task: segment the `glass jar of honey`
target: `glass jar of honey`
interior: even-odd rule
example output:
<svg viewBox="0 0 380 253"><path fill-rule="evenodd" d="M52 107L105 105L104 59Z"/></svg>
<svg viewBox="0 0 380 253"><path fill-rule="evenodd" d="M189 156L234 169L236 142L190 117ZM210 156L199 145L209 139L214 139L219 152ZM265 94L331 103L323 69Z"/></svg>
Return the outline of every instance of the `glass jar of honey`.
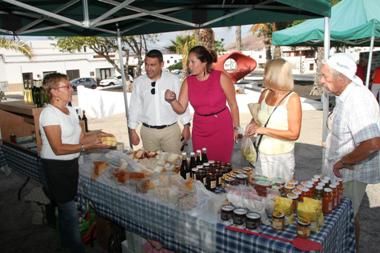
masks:
<svg viewBox="0 0 380 253"><path fill-rule="evenodd" d="M338 203L338 192L336 184L332 183L333 184L330 184L329 188L333 189L332 190L332 209L335 209Z"/></svg>
<svg viewBox="0 0 380 253"><path fill-rule="evenodd" d="M310 235L310 222L306 220L297 219L297 236L301 237L302 238L308 238Z"/></svg>
<svg viewBox="0 0 380 253"><path fill-rule="evenodd" d="M272 214L272 225L273 229L280 230L284 230L285 226L285 216L283 212L275 211Z"/></svg>

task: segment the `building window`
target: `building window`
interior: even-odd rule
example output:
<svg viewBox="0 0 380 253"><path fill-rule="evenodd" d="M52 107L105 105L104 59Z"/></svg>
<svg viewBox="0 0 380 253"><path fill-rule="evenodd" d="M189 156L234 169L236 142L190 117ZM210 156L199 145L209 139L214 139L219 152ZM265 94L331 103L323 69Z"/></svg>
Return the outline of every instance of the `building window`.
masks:
<svg viewBox="0 0 380 253"><path fill-rule="evenodd" d="M167 64L171 63L170 62L170 60L167 60Z"/></svg>
<svg viewBox="0 0 380 253"><path fill-rule="evenodd" d="M177 63L177 60L174 60L174 63Z"/></svg>
<svg viewBox="0 0 380 253"><path fill-rule="evenodd" d="M70 80L80 77L80 73L79 69L75 69L73 70L67 70L66 73L68 77L69 81Z"/></svg>
<svg viewBox="0 0 380 253"><path fill-rule="evenodd" d="M314 70L314 63L310 63L309 66L309 70L312 71Z"/></svg>

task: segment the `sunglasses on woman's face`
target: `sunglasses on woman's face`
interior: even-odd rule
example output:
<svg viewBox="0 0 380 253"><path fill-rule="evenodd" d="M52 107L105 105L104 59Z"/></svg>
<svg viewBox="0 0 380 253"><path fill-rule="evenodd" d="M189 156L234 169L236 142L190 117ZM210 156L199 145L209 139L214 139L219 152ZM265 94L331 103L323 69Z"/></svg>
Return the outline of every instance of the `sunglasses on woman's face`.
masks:
<svg viewBox="0 0 380 253"><path fill-rule="evenodd" d="M151 90L151 94L154 95L155 95L155 89L156 81L152 81L154 82L151 82L152 89Z"/></svg>

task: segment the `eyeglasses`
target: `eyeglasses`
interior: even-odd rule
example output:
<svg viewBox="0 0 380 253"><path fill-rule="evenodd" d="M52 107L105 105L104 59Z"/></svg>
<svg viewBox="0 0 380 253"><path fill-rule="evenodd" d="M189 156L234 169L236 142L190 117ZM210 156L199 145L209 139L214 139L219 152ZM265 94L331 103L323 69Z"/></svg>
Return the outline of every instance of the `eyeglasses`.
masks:
<svg viewBox="0 0 380 253"><path fill-rule="evenodd" d="M152 81L154 82L151 82L152 89L151 90L151 94L154 95L155 95L156 91L155 93L155 89L156 81Z"/></svg>
<svg viewBox="0 0 380 253"><path fill-rule="evenodd" d="M64 88L68 90L74 88L70 85L66 85L68 86L59 86L53 89L57 89Z"/></svg>

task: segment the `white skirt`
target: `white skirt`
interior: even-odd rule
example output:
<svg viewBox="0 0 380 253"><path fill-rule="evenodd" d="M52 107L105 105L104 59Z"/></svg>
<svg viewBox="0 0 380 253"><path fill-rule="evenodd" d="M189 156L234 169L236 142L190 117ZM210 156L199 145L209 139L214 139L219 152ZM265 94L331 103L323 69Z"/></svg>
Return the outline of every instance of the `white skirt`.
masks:
<svg viewBox="0 0 380 253"><path fill-rule="evenodd" d="M258 159L255 165L256 174L265 176L269 178L274 178L278 177L288 181L294 177L295 160L294 155L294 149L290 152L282 154L270 155L259 153Z"/></svg>

